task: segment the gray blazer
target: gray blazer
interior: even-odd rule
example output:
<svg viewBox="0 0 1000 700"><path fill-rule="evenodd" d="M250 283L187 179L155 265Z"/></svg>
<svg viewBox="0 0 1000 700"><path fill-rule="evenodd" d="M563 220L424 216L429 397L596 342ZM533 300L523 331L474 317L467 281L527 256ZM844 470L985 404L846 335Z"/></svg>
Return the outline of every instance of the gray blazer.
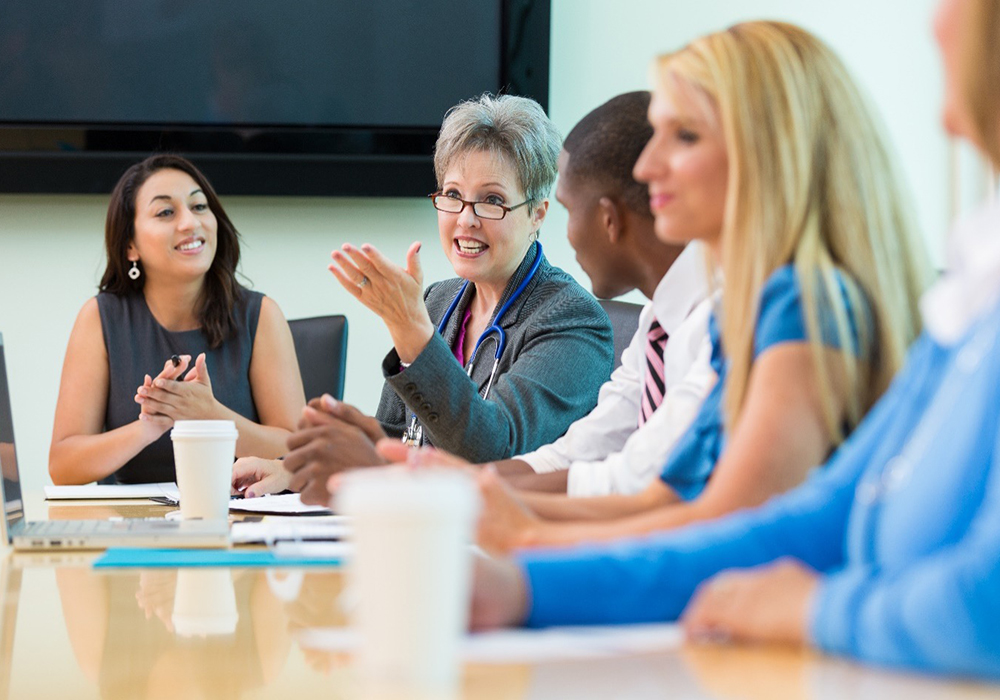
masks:
<svg viewBox="0 0 1000 700"><path fill-rule="evenodd" d="M389 436L401 436L413 413L421 421L425 441L473 462L500 460L528 452L559 438L572 422L586 414L595 406L600 386L608 379L614 359L611 323L600 305L566 273L552 265L543 257L535 276L499 322L506 335L506 343L488 399L481 398L493 366L495 345L488 339L474 360L471 379L456 360L452 350L466 308L474 291L470 284L441 334L437 333L410 366L402 370L395 348L386 356L382 367L386 380L376 414ZM425 301L432 321L437 327L464 281L457 278L433 284L425 291ZM494 315L526 276L540 247L533 245L508 283Z"/></svg>

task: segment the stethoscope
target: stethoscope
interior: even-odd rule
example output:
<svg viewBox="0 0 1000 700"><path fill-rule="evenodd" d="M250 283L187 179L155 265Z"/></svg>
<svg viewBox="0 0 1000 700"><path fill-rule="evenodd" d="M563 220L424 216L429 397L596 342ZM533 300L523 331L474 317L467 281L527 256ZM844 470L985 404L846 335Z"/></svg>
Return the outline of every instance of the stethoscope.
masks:
<svg viewBox="0 0 1000 700"><path fill-rule="evenodd" d="M487 399L498 369L500 359L506 346L506 334L498 324L506 312L520 296L534 277L541 263L543 253L542 244L536 240L537 252L528 273L504 304L500 308L495 316L492 324L484 330L478 339L466 368L467 375L471 377L479 351L486 340L493 337L495 344L494 361L482 399ZM419 422L415 412L411 412L409 423L402 437L403 442L411 446L419 446L423 444L423 427ZM438 326L437 333L442 334L470 283L467 279L461 287L447 309Z"/></svg>

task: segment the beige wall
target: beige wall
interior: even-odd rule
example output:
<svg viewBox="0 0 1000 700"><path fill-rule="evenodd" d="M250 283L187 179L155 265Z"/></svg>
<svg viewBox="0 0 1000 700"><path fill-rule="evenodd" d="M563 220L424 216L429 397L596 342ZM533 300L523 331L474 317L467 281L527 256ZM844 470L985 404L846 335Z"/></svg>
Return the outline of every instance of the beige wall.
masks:
<svg viewBox="0 0 1000 700"><path fill-rule="evenodd" d="M930 38L931 0L843 0L831 4L798 0L712 0L689 3L670 0L552 0L551 116L564 133L593 106L622 91L647 87L647 67L653 54L676 48L694 36L740 20L757 17L793 20L822 35L844 56L881 111L914 192L916 212L936 250L946 222L946 147L938 128L939 71ZM47 483L46 460L63 352L75 315L85 299L93 294L102 266L101 235L106 198L95 196L0 196L0 326L6 346L20 457L27 489ZM389 344L382 325L337 286L326 270L330 249L344 241L371 242L398 261L411 241L424 240L424 262L428 281L449 274L436 237L435 215L423 199L329 199L225 197L225 204L245 239L244 271L256 287L274 298L290 318L340 312L351 319L346 398L369 412L375 408L381 381L378 365ZM549 257L586 283L563 237L565 215L556 204L542 235Z"/></svg>

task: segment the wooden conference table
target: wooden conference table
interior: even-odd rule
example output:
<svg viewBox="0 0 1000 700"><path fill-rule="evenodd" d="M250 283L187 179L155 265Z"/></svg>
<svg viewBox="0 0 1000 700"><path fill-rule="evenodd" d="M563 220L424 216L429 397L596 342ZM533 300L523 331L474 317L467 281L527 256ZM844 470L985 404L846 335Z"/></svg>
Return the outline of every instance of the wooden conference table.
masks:
<svg viewBox="0 0 1000 700"><path fill-rule="evenodd" d="M0 550L0 698L263 698L360 698L347 654L310 647L317 629L345 626L338 599L344 584L339 569L305 570L300 587L285 585L299 575L283 569L99 571L89 566L96 554L49 555L17 554ZM545 660L533 663L465 664L462 698L578 698L847 699L1000 698L1000 686L943 680L876 670L807 652L782 649L685 644L666 651L601 658ZM235 632L210 635L189 634L177 626L175 592L185 585L199 596L224 596L223 608L235 602ZM162 514L169 509L140 501L53 505L29 496L26 506L31 518L146 517Z"/></svg>

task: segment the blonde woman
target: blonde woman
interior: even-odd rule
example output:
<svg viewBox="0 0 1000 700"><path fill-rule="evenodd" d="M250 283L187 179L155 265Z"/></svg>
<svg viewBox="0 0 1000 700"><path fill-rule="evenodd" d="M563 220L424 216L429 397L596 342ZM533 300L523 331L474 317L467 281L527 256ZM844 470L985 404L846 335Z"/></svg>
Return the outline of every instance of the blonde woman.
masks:
<svg viewBox="0 0 1000 700"><path fill-rule="evenodd" d="M907 219L905 201L875 122L839 59L811 34L787 24L754 21L714 34L659 59L649 117L655 132L635 167L636 179L648 183L657 236L665 242L703 241L724 288L710 326L714 367L720 378L692 425L673 450L658 479L640 494L584 498L525 493L520 501L493 472L483 474L486 511L481 521L480 544L495 550L610 539L665 530L758 504L803 482L809 470L824 461L887 387L919 329L917 302L924 278L923 253Z"/></svg>
<svg viewBox="0 0 1000 700"><path fill-rule="evenodd" d="M473 624L479 626L672 620L687 605L684 621L689 635L750 641L806 644L867 662L1000 679L1000 467L1000 243L1000 209L994 204L955 230L950 239L950 270L925 296L921 304L926 330L908 353L905 369L828 466L801 486L758 509L617 548L529 554L517 564L482 564L474 594ZM1000 4L997 0L943 0L935 28L945 65L945 128L975 145L996 169L1000 164ZM713 577L728 568L771 565Z"/></svg>

